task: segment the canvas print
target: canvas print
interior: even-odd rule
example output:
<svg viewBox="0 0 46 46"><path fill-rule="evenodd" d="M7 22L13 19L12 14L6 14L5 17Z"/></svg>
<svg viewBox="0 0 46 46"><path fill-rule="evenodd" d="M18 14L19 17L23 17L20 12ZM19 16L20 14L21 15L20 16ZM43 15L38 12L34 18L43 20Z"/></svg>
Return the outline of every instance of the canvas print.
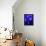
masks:
<svg viewBox="0 0 46 46"><path fill-rule="evenodd" d="M34 15L32 14L24 14L24 25L33 25L34 23Z"/></svg>

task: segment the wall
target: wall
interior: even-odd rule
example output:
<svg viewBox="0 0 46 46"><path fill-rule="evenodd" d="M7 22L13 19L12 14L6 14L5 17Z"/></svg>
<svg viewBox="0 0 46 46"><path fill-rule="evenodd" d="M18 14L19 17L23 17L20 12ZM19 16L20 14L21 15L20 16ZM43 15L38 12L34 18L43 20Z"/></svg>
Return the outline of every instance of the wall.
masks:
<svg viewBox="0 0 46 46"><path fill-rule="evenodd" d="M8 27L6 28L12 29L12 7L16 0L0 0L0 27Z"/></svg>
<svg viewBox="0 0 46 46"><path fill-rule="evenodd" d="M41 9L41 36L42 40L41 38L42 44L42 46L46 46L46 0L42 0L41 4L42 2Z"/></svg>
<svg viewBox="0 0 46 46"><path fill-rule="evenodd" d="M14 20L15 28L16 30L17 28L18 32L22 32L23 33L23 37L29 39L30 39L34 41L35 41L36 46L41 46L41 17L40 19L41 13L41 1L39 0L34 0L36 1L32 0L23 0L22 2L16 5L16 2L15 5L13 7ZM34 14L34 25L32 26L24 26L24 14L27 13ZM20 0L20 1L21 1L22 0ZM18 2L19 2L19 1L18 0Z"/></svg>

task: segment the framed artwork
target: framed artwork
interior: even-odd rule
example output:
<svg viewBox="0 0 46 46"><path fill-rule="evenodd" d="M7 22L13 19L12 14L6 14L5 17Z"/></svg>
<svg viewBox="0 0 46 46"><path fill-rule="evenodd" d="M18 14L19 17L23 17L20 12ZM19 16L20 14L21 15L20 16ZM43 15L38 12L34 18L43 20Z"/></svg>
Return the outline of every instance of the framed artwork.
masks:
<svg viewBox="0 0 46 46"><path fill-rule="evenodd" d="M34 25L34 15L32 14L24 14L24 25Z"/></svg>

